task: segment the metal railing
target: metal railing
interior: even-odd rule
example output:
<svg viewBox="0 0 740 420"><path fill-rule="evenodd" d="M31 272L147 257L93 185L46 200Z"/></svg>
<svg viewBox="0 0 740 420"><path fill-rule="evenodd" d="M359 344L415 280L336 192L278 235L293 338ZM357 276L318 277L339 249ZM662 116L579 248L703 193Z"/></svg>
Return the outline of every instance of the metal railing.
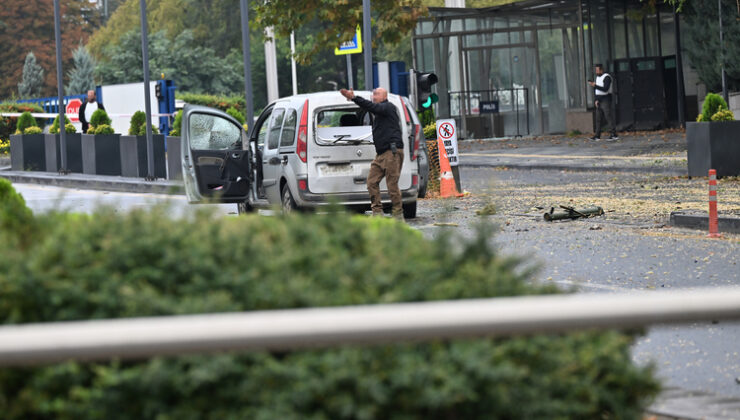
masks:
<svg viewBox="0 0 740 420"><path fill-rule="evenodd" d="M214 314L0 326L0 366L41 364L70 360L104 360L112 358L128 359L199 352L234 350L288 350L346 345L369 345L385 343L490 336L507 336L524 334L562 332L571 330L636 327L658 324L731 319L740 319L740 288L719 288L690 291L613 294L575 294L410 303Z"/></svg>

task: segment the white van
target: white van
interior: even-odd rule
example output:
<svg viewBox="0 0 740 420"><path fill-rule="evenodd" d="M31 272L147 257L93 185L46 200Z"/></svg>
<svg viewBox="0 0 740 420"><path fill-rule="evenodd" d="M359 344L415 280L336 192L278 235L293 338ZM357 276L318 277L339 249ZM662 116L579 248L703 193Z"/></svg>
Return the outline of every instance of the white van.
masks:
<svg viewBox="0 0 740 420"><path fill-rule="evenodd" d="M370 201L366 185L371 162L375 157L371 126L372 116L336 92L323 92L291 96L277 100L266 107L250 130L248 137L238 122L224 112L206 107L186 105L183 111L181 155L185 188L190 203L211 202L238 203L240 213L279 204L287 211L304 208L313 208L332 203L360 210L370 209ZM389 94L388 99L398 110L404 144L404 163L399 181L405 218L415 218L419 179L417 157L422 135L420 127L398 95ZM384 180L381 184L383 204L391 207ZM371 92L355 92L360 96L371 99Z"/></svg>

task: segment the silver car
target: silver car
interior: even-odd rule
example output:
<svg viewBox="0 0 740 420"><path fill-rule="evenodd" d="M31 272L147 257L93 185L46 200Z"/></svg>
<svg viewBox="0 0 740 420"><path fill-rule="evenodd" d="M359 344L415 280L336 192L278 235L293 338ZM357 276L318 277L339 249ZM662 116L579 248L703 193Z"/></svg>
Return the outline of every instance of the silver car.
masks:
<svg viewBox="0 0 740 420"><path fill-rule="evenodd" d="M372 116L336 92L320 92L283 98L267 105L247 135L237 121L224 112L210 108L188 105L184 108L181 155L186 192L190 203L211 202L238 203L239 213L251 211L255 208L279 205L286 211L305 208L313 208L333 203L364 211L371 207L366 185L370 165L375 156L371 127ZM421 128L398 95L389 94L388 99L398 110L404 144L404 163L399 181L405 218L415 218L419 180L417 157L421 140ZM383 204L391 205L384 180L381 184ZM370 98L371 92L355 92L360 96Z"/></svg>

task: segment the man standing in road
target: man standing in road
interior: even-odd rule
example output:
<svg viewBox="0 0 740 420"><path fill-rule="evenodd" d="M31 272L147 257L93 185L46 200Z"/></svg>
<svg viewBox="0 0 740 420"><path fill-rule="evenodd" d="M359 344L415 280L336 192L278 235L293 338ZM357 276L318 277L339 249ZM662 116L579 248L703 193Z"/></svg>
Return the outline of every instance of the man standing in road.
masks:
<svg viewBox="0 0 740 420"><path fill-rule="evenodd" d="M360 97L356 96L352 90L341 89L340 93L349 100L354 102L363 109L373 114L372 134L376 151L376 156L372 163L367 180L367 186L370 197L373 216L382 216L383 212L379 183L385 176L392 205L392 213L395 218L403 220L402 198L398 183L403 163L403 143L399 117L396 107L387 100L387 90L379 87L373 90L372 102Z"/></svg>
<svg viewBox="0 0 740 420"><path fill-rule="evenodd" d="M98 109L105 109L101 103L97 102L95 90L88 90L87 94L87 98L85 102L83 102L79 109L79 120L82 124L82 133L87 133L90 119L93 113Z"/></svg>
<svg viewBox="0 0 740 420"><path fill-rule="evenodd" d="M610 141L618 140L619 138L616 133L613 93L614 93L614 85L612 76L604 72L602 64L596 64L595 67L596 80L588 82L590 86L594 88L597 125L595 135L590 139L596 141L600 140L600 136L602 131L602 126L604 119L609 125L611 136L607 139Z"/></svg>

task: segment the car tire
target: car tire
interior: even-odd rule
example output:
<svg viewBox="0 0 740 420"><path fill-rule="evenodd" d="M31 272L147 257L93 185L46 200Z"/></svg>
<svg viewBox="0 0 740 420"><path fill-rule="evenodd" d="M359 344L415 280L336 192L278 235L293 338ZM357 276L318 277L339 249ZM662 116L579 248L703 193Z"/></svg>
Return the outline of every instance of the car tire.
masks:
<svg viewBox="0 0 740 420"><path fill-rule="evenodd" d="M403 210L404 218L407 219L412 219L416 218L417 208L417 203L415 200L414 202L405 204L403 206Z"/></svg>
<svg viewBox="0 0 740 420"><path fill-rule="evenodd" d="M289 188L287 184L283 186L281 198L281 206L283 213L288 214L298 210L298 208L293 198Z"/></svg>
<svg viewBox="0 0 740 420"><path fill-rule="evenodd" d="M238 214L246 214L253 213L255 209L248 201L244 201L246 202L239 203L237 204L237 208Z"/></svg>

